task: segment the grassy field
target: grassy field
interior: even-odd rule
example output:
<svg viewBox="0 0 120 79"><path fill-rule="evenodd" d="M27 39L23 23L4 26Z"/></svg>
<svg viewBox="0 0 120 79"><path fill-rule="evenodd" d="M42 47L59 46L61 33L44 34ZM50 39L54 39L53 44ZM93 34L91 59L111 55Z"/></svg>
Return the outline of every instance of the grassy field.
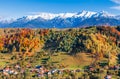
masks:
<svg viewBox="0 0 120 79"><path fill-rule="evenodd" d="M53 78L59 77L56 79L59 79L63 77L65 77L63 78L69 77L70 73L71 73L70 71L79 69L82 70L83 70L83 71L74 73L74 74L76 78L77 79L77 78L82 76L86 78L84 79L90 79L86 77L88 76L87 75L93 74L89 72L86 73L85 71L84 73L84 69L85 67L90 65L95 59L91 57L91 55L87 53L80 53L75 56L72 56L68 54L62 52L60 53L56 53L52 55L47 55L49 54L45 55L47 54L40 55L40 53L39 53L32 57L27 57L22 60L16 59L11 59L13 56L13 54L2 54L1 52L0 57L0 67L2 68L9 65L9 66L13 66L11 65L19 62L22 65L20 66L27 67L28 63L29 64L34 68L37 65L42 65L46 67L50 70L51 69L61 69L66 70L68 71L69 69L69 73L65 71L65 73L61 75L55 75L54 73ZM103 70L105 71L101 73L94 73L94 76L100 77L98 78L93 78L96 79L104 79L105 74L106 76L107 70ZM24 79L34 79L34 77L31 77L35 74L30 73L28 68L27 70L26 68L26 76L28 76ZM117 79L117 76L113 75L113 78L111 79ZM46 78L44 77L43 79L47 79L47 76ZM111 71L114 73L115 73L115 71ZM20 76L17 78L20 79ZM31 63L29 62L32 61ZM84 75L86 76L83 76ZM119 76L118 78L119 79Z"/></svg>

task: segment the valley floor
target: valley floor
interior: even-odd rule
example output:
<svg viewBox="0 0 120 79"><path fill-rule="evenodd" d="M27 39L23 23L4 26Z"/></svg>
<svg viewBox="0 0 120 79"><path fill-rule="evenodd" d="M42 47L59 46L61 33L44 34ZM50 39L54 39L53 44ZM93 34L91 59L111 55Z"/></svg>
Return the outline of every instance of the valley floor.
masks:
<svg viewBox="0 0 120 79"><path fill-rule="evenodd" d="M90 54L86 53L80 53L75 56L71 56L65 53L56 53L52 55L45 54L43 55L37 54L37 55L33 57L29 57L21 60L17 59L10 59L14 56L11 54L0 54L0 69L1 67L0 74L0 79L6 79L4 78L13 79L47 79L62 79L60 78L69 79L104 79L104 77L108 74L110 74L112 77L112 79L118 79L120 78L119 76L120 72L119 68L111 67L107 68L107 66L101 67L87 67L94 62L95 58L92 58Z"/></svg>

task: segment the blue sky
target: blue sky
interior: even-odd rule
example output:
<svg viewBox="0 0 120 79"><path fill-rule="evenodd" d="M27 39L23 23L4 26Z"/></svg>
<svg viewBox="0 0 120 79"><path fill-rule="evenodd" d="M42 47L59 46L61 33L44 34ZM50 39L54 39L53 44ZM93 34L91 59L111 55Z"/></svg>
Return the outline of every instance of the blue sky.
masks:
<svg viewBox="0 0 120 79"><path fill-rule="evenodd" d="M15 18L20 17L25 15L29 15L34 13L35 15L35 13L44 12L58 13L65 12L79 12L83 10L92 11L97 11L97 12L101 11L105 10L103 11L108 11L108 12L113 14L120 15L120 0L0 0L0 16L7 18L5 17L11 17Z"/></svg>

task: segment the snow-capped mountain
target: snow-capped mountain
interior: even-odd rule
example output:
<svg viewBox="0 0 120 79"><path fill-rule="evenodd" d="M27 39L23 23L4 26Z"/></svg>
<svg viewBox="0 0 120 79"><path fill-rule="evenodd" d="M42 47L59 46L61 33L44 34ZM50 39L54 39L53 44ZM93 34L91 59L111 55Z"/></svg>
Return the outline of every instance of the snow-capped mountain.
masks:
<svg viewBox="0 0 120 79"><path fill-rule="evenodd" d="M25 17L30 20L35 19L39 17L44 19L49 20L53 19L57 17L64 18L72 17L73 16L77 14L75 13L61 13L57 14L49 13L42 13L35 15L30 15Z"/></svg>
<svg viewBox="0 0 120 79"><path fill-rule="evenodd" d="M92 15L96 14L96 12L84 11L76 13L61 13L57 14L49 13L42 13L35 15L30 15L25 17L30 20L37 18L42 18L48 20L49 20L53 19L57 17L65 19L66 18L75 17L73 18L80 17L86 17L87 18L92 16Z"/></svg>
<svg viewBox="0 0 120 79"><path fill-rule="evenodd" d="M106 17L110 18L111 17L115 17L115 15L109 13L104 11L100 11L102 12L98 12L92 16L97 17Z"/></svg>
<svg viewBox="0 0 120 79"><path fill-rule="evenodd" d="M84 11L76 13L61 13L57 14L49 13L41 13L36 15L32 15L26 16L26 19L31 20L38 18L42 18L48 20L49 20L53 19L57 17L65 19L67 18L74 17L74 18L81 17L87 18L94 17L113 17L116 15L110 14L109 13L104 11L98 12ZM24 18L24 17L23 16L23 18Z"/></svg>
<svg viewBox="0 0 120 79"><path fill-rule="evenodd" d="M83 12L73 13L60 13L56 14L52 13L41 13L34 15L30 15L19 18L11 22L6 24L7 23L2 23L2 25L0 25L0 27L21 27L25 28L23 27L32 28L54 28L52 27L59 28L71 28L85 26L90 26L105 25L116 26L120 25L120 16L117 16L104 11L97 12L87 11L81 11Z"/></svg>
<svg viewBox="0 0 120 79"><path fill-rule="evenodd" d="M95 12L87 11L84 11L80 12L74 15L74 17L82 17L89 18L95 14L97 13Z"/></svg>

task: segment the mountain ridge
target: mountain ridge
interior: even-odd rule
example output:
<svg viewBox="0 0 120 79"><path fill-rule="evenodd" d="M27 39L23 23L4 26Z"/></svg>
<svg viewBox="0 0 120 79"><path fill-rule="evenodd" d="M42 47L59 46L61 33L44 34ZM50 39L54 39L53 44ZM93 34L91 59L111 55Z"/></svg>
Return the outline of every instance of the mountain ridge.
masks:
<svg viewBox="0 0 120 79"><path fill-rule="evenodd" d="M0 25L0 27L4 27L5 29L5 27L10 28L8 27L12 28L10 27L15 28L72 28L76 27L91 26L103 25L116 26L116 25L119 26L120 24L120 15L114 15L109 13L105 11L96 12L88 11L81 11L83 12L69 13L60 13L56 14L52 13L45 13L45 12L37 14L38 15L32 15L24 16L20 18L17 18L16 20L5 22L6 21L2 22L1 20Z"/></svg>

